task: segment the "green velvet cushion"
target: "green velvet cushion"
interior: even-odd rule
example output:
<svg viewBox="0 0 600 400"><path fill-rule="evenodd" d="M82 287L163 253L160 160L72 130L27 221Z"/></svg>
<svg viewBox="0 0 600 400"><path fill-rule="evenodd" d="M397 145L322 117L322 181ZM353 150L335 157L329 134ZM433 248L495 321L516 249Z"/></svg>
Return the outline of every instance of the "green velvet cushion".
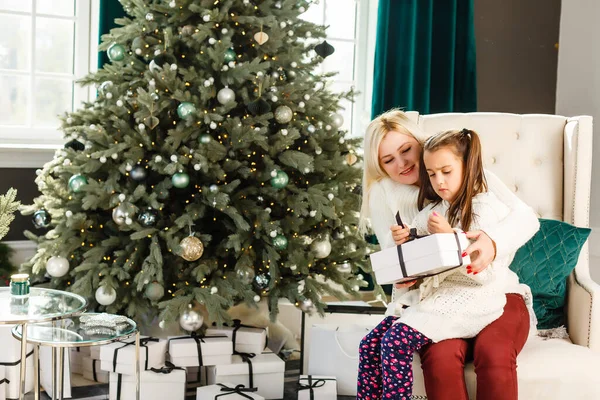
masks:
<svg viewBox="0 0 600 400"><path fill-rule="evenodd" d="M561 221L540 219L540 229L529 241L518 250L510 267L519 277L521 282L528 285L532 290L534 310L538 319L538 328L543 329L553 328L565 324L564 307L566 295L566 282L567 278L576 265L582 247L590 234L591 229L577 227Z"/></svg>

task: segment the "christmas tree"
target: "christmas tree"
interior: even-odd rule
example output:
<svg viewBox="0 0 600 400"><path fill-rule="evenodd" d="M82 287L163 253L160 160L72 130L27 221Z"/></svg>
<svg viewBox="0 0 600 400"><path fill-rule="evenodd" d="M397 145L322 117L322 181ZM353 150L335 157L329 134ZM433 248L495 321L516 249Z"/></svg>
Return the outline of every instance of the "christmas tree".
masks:
<svg viewBox="0 0 600 400"><path fill-rule="evenodd" d="M42 194L23 212L36 215L37 226L50 228L46 235L27 234L40 248L24 268L35 276L51 275L51 285L87 296L93 305L109 312L123 312L133 317L159 311L163 320L179 319L185 329L194 330L201 325L197 310L207 311L213 321L227 321L227 309L240 301L252 305L267 296L272 317L278 313L278 298L287 298L306 312L322 311L321 295L329 293L339 298L355 293L365 283L358 270L371 271L366 256L370 249L357 230L361 171L357 166L359 139L346 138L339 104L341 99L353 99L354 93L333 94L327 87L332 75L316 72L321 61L335 50L325 40L325 28L299 18L311 2L294 0L121 0L128 17L116 21L120 26L102 37L101 50L106 50L111 62L81 82L98 87L96 100L61 118L66 143L35 179Z"/></svg>

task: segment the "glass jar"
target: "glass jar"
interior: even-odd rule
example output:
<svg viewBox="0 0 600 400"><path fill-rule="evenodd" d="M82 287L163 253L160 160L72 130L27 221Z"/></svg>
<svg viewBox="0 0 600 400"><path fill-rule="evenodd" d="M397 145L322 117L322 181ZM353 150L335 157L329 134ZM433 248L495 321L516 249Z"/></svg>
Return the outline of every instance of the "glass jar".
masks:
<svg viewBox="0 0 600 400"><path fill-rule="evenodd" d="M11 295L14 297L27 297L30 292L30 283L28 274L15 274L11 275L10 288Z"/></svg>

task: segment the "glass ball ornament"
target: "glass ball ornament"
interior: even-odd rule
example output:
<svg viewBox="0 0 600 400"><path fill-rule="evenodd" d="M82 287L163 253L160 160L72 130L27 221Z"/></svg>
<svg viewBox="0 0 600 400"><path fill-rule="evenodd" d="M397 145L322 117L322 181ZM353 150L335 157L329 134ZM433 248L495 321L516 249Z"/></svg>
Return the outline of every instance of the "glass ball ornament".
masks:
<svg viewBox="0 0 600 400"><path fill-rule="evenodd" d="M113 209L112 216L113 221L118 225L121 226L127 223L127 221L132 219L135 214L136 209L134 205L128 202L123 202Z"/></svg>
<svg viewBox="0 0 600 400"><path fill-rule="evenodd" d="M284 250L287 248L288 242L287 238L283 235L278 234L273 238L272 243L274 247L278 250Z"/></svg>
<svg viewBox="0 0 600 400"><path fill-rule="evenodd" d="M201 328L203 324L204 320L203 316L198 312L194 310L188 309L183 312L180 317L179 321L181 328L189 332L193 332Z"/></svg>
<svg viewBox="0 0 600 400"><path fill-rule="evenodd" d="M270 182L273 187L277 189L279 189L283 188L288 184L289 180L288 174L284 172L284 171L278 170L275 175L271 178Z"/></svg>
<svg viewBox="0 0 600 400"><path fill-rule="evenodd" d="M337 271L341 273L350 273L352 270L352 266L350 262L347 260L337 264L336 267Z"/></svg>
<svg viewBox="0 0 600 400"><path fill-rule="evenodd" d="M50 215L46 210L42 209L35 212L32 219L34 226L39 229L48 227L51 221L51 219Z"/></svg>
<svg viewBox="0 0 600 400"><path fill-rule="evenodd" d="M69 189L74 193L78 193L82 191L84 187L88 184L87 178L85 176L78 174L76 174L71 177L68 182Z"/></svg>
<svg viewBox="0 0 600 400"><path fill-rule="evenodd" d="M218 102L224 105L234 101L235 99L235 94L233 90L227 87L223 87L217 94L217 98Z"/></svg>
<svg viewBox="0 0 600 400"><path fill-rule="evenodd" d="M185 188L189 185L190 181L189 175L188 174L183 172L178 172L180 173L175 173L172 177L172 182L173 186L180 189Z"/></svg>
<svg viewBox="0 0 600 400"><path fill-rule="evenodd" d="M290 107L284 105L276 108L275 113L274 113L276 121L279 123L286 123L290 122L293 116L293 113Z"/></svg>
<svg viewBox="0 0 600 400"><path fill-rule="evenodd" d="M110 90L113 86L113 82L111 81L106 81L101 84L98 87L97 91L102 95L106 95Z"/></svg>
<svg viewBox="0 0 600 400"><path fill-rule="evenodd" d="M164 288L160 283L156 282L152 282L147 285L146 284L145 293L146 298L147 298L152 301L157 301L161 299L164 295Z"/></svg>
<svg viewBox="0 0 600 400"><path fill-rule="evenodd" d="M245 268L243 269L239 269L236 271L236 275L239 280L245 285L250 285L253 281L255 277L255 273L253 269L249 268Z"/></svg>
<svg viewBox="0 0 600 400"><path fill-rule="evenodd" d="M107 306L113 303L116 299L117 294L116 293L115 289L111 288L107 288L100 286L95 292L95 298L97 302L101 305Z"/></svg>
<svg viewBox="0 0 600 400"><path fill-rule="evenodd" d="M190 118L196 111L196 107L190 102L182 102L177 108L177 113L179 117L180 118L185 120L186 119Z"/></svg>
<svg viewBox="0 0 600 400"><path fill-rule="evenodd" d="M133 167L129 174L132 179L137 182L141 182L145 180L147 176L146 168L140 165L136 165L138 166Z"/></svg>
<svg viewBox="0 0 600 400"><path fill-rule="evenodd" d="M316 308L312 300L310 299L306 299L299 303L299 307L303 312L308 313L313 313L316 309Z"/></svg>
<svg viewBox="0 0 600 400"><path fill-rule="evenodd" d="M227 63L231 62L236 60L236 54L234 50L232 49L227 49L224 54L224 62Z"/></svg>
<svg viewBox="0 0 600 400"><path fill-rule="evenodd" d="M333 125L337 128L343 127L342 126L344 122L344 119L342 115L338 113L332 115L332 125Z"/></svg>
<svg viewBox="0 0 600 400"><path fill-rule="evenodd" d="M46 263L46 270L49 275L53 277L61 277L67 274L69 270L69 263L67 259L63 257L59 256L51 256Z"/></svg>
<svg viewBox="0 0 600 400"><path fill-rule="evenodd" d="M332 247L328 237L319 239L312 242L311 247L312 252L314 253L315 257L319 259L326 258L331 252Z"/></svg>
<svg viewBox="0 0 600 400"><path fill-rule="evenodd" d="M147 227L152 227L156 225L158 217L158 212L155 210L149 207L138 215L138 221L142 226Z"/></svg>
<svg viewBox="0 0 600 400"><path fill-rule="evenodd" d="M126 52L125 48L121 44L115 43L110 46L107 51L107 55L110 61L122 61L125 57Z"/></svg>
<svg viewBox="0 0 600 400"><path fill-rule="evenodd" d="M270 275L265 273L261 273L261 274L255 276L253 281L253 285L256 289L261 290L266 290L268 287L271 279Z"/></svg>
<svg viewBox="0 0 600 400"><path fill-rule="evenodd" d="M181 241L179 245L181 249L181 257L188 261L196 261L202 256L204 249L202 242L197 238L193 236L188 236Z"/></svg>
<svg viewBox="0 0 600 400"><path fill-rule="evenodd" d="M211 136L208 134L201 134L199 138L199 142L202 144L208 144L211 140Z"/></svg>

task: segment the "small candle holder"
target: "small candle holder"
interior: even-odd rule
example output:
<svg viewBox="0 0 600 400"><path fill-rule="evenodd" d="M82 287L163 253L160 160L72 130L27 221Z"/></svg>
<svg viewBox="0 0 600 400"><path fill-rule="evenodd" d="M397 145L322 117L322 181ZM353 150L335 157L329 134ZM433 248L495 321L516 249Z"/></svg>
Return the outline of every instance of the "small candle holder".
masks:
<svg viewBox="0 0 600 400"><path fill-rule="evenodd" d="M29 296L30 290L30 282L28 274L15 274L11 275L10 288L11 296L19 298L24 298Z"/></svg>

